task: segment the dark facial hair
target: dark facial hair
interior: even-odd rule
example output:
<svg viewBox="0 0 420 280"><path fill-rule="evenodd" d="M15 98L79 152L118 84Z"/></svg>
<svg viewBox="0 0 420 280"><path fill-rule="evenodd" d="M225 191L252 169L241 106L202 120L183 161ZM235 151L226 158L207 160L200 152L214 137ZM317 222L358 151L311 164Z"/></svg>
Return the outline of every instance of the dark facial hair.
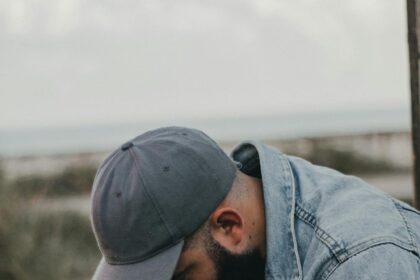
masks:
<svg viewBox="0 0 420 280"><path fill-rule="evenodd" d="M230 252L219 244L216 240L209 236L207 241L206 248L209 255L215 265L217 273L217 280L263 280L265 275L265 261L259 250L256 248L242 254L235 254Z"/></svg>

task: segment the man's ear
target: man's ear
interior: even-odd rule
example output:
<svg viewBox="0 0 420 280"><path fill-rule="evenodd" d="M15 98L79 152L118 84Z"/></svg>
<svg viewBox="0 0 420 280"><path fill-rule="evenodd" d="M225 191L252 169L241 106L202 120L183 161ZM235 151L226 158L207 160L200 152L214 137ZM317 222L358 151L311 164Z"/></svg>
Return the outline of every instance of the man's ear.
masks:
<svg viewBox="0 0 420 280"><path fill-rule="evenodd" d="M229 207L223 207L218 209L211 215L210 219L210 223L211 233L214 239L219 242L220 245L235 253L238 253L242 251L245 245L244 243L245 239L244 224L244 220L242 216L239 211L233 208Z"/></svg>

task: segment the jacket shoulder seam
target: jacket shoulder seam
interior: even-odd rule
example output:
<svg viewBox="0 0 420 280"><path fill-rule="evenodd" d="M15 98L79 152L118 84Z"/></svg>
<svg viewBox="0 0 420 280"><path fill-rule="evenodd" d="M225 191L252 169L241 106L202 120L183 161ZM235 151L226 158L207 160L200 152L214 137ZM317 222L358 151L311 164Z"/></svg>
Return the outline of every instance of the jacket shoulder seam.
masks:
<svg viewBox="0 0 420 280"><path fill-rule="evenodd" d="M391 198L392 201L394 205L402 219L405 227L409 236L409 239L410 243L415 249L417 255L420 255L418 246L414 240L415 240L414 235L408 222L405 216L403 215L402 210L403 210L402 206L397 203L396 202L395 200Z"/></svg>
<svg viewBox="0 0 420 280"><path fill-rule="evenodd" d="M387 245L396 246L403 250L409 251L411 251L406 248L392 242L383 242L375 244L374 244L368 247L364 247L363 249L356 251L350 254L349 255L343 262L334 262L329 265L321 275L320 280L328 280L336 269L337 269L343 264L349 260L367 250L372 249L379 246L385 246ZM414 254L418 261L419 257L419 256Z"/></svg>

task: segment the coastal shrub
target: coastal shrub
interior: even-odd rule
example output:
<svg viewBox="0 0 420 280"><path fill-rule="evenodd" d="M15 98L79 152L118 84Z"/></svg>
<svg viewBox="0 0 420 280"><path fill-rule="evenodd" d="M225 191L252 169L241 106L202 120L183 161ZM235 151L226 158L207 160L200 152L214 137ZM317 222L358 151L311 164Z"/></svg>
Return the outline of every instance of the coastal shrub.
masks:
<svg viewBox="0 0 420 280"><path fill-rule="evenodd" d="M11 190L11 186L0 177L0 280L13 280L86 279L90 279L96 266L100 259L100 255L90 224L88 215L74 211L43 211L35 207L33 200L23 197Z"/></svg>
<svg viewBox="0 0 420 280"><path fill-rule="evenodd" d="M96 170L96 167L90 166L83 166L79 167L70 167L59 173L51 175L34 175L19 177L15 179L11 182L11 189L24 197L45 196L53 196L81 195L90 193Z"/></svg>
<svg viewBox="0 0 420 280"><path fill-rule="evenodd" d="M76 212L42 212L28 213L28 211L22 211L14 226L14 233L11 238L11 242L15 251L9 257L14 263L14 270L8 273L14 275L23 280L30 279L89 279L93 274L93 272L100 259L100 254L89 223L88 217Z"/></svg>
<svg viewBox="0 0 420 280"><path fill-rule="evenodd" d="M293 142L288 143L282 150L284 153L301 157L315 164L332 168L346 174L359 175L389 173L406 173L411 171L405 166L396 165L392 162L383 158L373 157L368 154L364 154L354 150L340 148L330 144L318 140L310 139L305 144L297 144Z"/></svg>
<svg viewBox="0 0 420 280"><path fill-rule="evenodd" d="M323 148L318 147L318 148L312 150L312 152L305 156L305 158L315 164L326 166L340 171L346 174L368 174L396 172L401 171L399 168L391 164L390 162L378 159L371 158L351 151L339 150L336 149L323 147Z"/></svg>
<svg viewBox="0 0 420 280"><path fill-rule="evenodd" d="M10 258L14 251L13 245L11 241L14 229L14 225L16 221L17 205L17 199L8 191L8 187L5 182L3 174L3 170L0 169L0 279L20 279L16 273L14 273L14 262Z"/></svg>
<svg viewBox="0 0 420 280"><path fill-rule="evenodd" d="M13 206L14 213L6 213L7 219L4 219L6 210L3 204L1 208L0 239L0 279L5 280L21 280L76 279L90 279L100 259L100 254L89 223L88 217L80 213L59 211L50 213L25 209L23 202L17 207Z"/></svg>

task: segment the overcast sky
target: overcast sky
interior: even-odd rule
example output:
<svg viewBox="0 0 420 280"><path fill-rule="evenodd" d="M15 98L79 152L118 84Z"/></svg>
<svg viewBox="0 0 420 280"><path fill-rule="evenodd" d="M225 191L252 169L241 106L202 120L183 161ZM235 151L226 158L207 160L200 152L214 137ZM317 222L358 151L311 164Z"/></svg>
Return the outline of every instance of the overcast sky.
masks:
<svg viewBox="0 0 420 280"><path fill-rule="evenodd" d="M120 1L102 0L2 0L0 4L0 128L13 128L115 123L158 119L234 117L255 115L391 108L409 108L408 59L406 39L405 0L361 0L342 1L332 0L232 0L193 0L189 1L131 0Z"/></svg>

